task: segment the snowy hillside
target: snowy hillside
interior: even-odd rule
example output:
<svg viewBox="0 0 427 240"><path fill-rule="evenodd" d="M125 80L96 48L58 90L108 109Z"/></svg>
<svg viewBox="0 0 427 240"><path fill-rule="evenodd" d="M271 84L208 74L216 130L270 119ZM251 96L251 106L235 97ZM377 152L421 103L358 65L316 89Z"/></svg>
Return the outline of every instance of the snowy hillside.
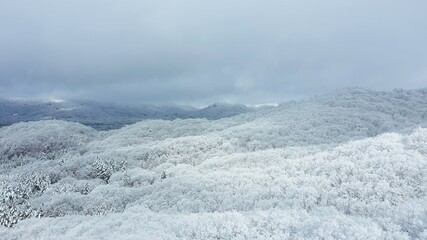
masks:
<svg viewBox="0 0 427 240"><path fill-rule="evenodd" d="M201 109L188 106L176 106L136 105L113 104L88 101L84 101L52 99L26 99L4 100L0 100L0 126L7 126L13 123L54 119L77 122L87 125L99 130L106 130L115 129L147 119L162 119L166 120L194 118L204 118L212 120L233 116L244 113L251 112L255 108L250 108L243 105L233 104L215 104Z"/></svg>
<svg viewBox="0 0 427 240"><path fill-rule="evenodd" d="M285 103L275 107L246 112L245 107L233 107L236 111L231 114L227 105L217 104L206 108L201 116L215 116L205 119L145 120L116 130L98 131L82 124L55 120L20 123L0 128L0 239L9 239L427 239L427 90L379 92L360 89L346 89L305 101Z"/></svg>

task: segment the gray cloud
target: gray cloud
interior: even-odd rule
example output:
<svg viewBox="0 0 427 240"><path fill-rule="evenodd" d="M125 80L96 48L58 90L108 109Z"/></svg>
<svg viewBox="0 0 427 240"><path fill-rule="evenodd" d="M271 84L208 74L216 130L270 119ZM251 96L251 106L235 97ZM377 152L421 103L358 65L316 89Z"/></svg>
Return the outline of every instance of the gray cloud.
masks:
<svg viewBox="0 0 427 240"><path fill-rule="evenodd" d="M425 13L427 2L419 0L407 1L337 1L285 1L226 0L208 1L187 0L179 1L85 1L81 0L67 1L17 1L0 1L0 95L6 97L49 96L117 101L168 103L207 103L215 101L229 101L249 103L280 101L322 93L338 88L357 86L376 89L427 87L427 17Z"/></svg>

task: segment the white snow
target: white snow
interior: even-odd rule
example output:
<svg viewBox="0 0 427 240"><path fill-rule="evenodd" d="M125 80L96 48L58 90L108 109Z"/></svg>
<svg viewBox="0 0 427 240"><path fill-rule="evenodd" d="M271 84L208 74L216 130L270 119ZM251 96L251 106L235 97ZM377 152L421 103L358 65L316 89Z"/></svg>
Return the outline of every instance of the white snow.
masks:
<svg viewBox="0 0 427 240"><path fill-rule="evenodd" d="M264 103L252 105L257 108L268 107L278 107L279 105L279 103L273 102L269 103Z"/></svg>
<svg viewBox="0 0 427 240"><path fill-rule="evenodd" d="M256 111L218 120L194 119L180 120L146 120L117 130L97 131L80 124L54 120L14 124L0 129L0 187L1 191L0 214L0 239L332 239L427 239L427 90L377 92L360 89L348 89L300 102L289 102L273 108L262 108Z"/></svg>
<svg viewBox="0 0 427 240"><path fill-rule="evenodd" d="M65 102L65 100L53 97L47 99L48 102L59 103Z"/></svg>

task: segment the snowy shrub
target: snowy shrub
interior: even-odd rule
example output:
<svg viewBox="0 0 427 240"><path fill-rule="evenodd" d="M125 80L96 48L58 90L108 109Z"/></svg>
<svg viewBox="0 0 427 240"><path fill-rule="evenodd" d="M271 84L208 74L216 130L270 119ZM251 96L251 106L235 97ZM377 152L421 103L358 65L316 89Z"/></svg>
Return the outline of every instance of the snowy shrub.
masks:
<svg viewBox="0 0 427 240"><path fill-rule="evenodd" d="M0 160L17 158L25 156L28 157L32 157L54 159L68 151L78 149L96 136L96 131L88 127L75 123L69 123L61 121L39 121L41 122L18 123L8 127L0 128Z"/></svg>
<svg viewBox="0 0 427 240"><path fill-rule="evenodd" d="M126 161L122 161L118 163L116 161L112 160L102 160L98 159L97 161L93 163L93 175L97 178L99 178L103 180L107 183L114 172L121 171L125 171L127 167L127 163Z"/></svg>
<svg viewBox="0 0 427 240"><path fill-rule="evenodd" d="M159 177L154 172L139 168L133 168L135 169L130 169L124 172L118 172L112 175L109 182L112 184L118 184L119 186L128 187L140 187L148 185L152 185ZM162 178L163 174L163 171L162 174L160 178Z"/></svg>
<svg viewBox="0 0 427 240"><path fill-rule="evenodd" d="M10 227L17 223L20 220L30 217L37 216L41 216L42 213L38 210L34 209L28 202L30 198L34 195L38 195L43 193L48 187L52 183L48 175L38 174L29 175L13 176L18 181L13 184L9 184L3 180L1 187L0 212L0 224L5 226Z"/></svg>
<svg viewBox="0 0 427 240"><path fill-rule="evenodd" d="M95 183L84 180L77 181L76 179L66 178L62 179L61 180L61 181L54 185L50 187L50 191L51 190L57 194L59 194L73 192L79 193L83 195L87 195L95 186L94 185Z"/></svg>
<svg viewBox="0 0 427 240"><path fill-rule="evenodd" d="M42 213L34 209L27 203L25 203L17 205L8 205L4 203L3 199L2 202L0 206L0 225L2 225L7 227L11 227L16 224L21 220L31 217L40 217Z"/></svg>

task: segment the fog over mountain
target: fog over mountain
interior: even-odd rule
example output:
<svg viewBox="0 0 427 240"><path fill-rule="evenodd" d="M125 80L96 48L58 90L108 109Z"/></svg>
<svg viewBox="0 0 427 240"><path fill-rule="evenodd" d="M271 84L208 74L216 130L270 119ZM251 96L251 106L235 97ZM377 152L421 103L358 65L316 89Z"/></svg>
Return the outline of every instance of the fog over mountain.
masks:
<svg viewBox="0 0 427 240"><path fill-rule="evenodd" d="M6 126L14 123L21 122L55 119L77 122L90 126L99 130L107 130L119 128L142 120L151 119L161 119L168 120L194 118L216 119L233 116L239 114L253 111L260 108L267 108L271 106L254 106L250 107L240 104L215 103L203 108L198 108L190 106L168 105L132 104L118 104L101 102L74 100L48 99L16 99L0 100L0 126Z"/></svg>
<svg viewBox="0 0 427 240"><path fill-rule="evenodd" d="M427 81L427 17L425 13L427 2L423 0L400 1L396 0L352 0L348 1L332 0L321 1L313 0L300 1L282 0L261 1L257 0L211 1L184 0L136 1L92 0L55 1L45 0L33 1L29 0L9 1L0 1L0 96L5 98L28 97L87 99L110 102L169 104L196 104L207 105L216 102L227 102L253 104L268 102L281 102L323 94L338 89L350 87L361 87L380 90L424 88Z"/></svg>

